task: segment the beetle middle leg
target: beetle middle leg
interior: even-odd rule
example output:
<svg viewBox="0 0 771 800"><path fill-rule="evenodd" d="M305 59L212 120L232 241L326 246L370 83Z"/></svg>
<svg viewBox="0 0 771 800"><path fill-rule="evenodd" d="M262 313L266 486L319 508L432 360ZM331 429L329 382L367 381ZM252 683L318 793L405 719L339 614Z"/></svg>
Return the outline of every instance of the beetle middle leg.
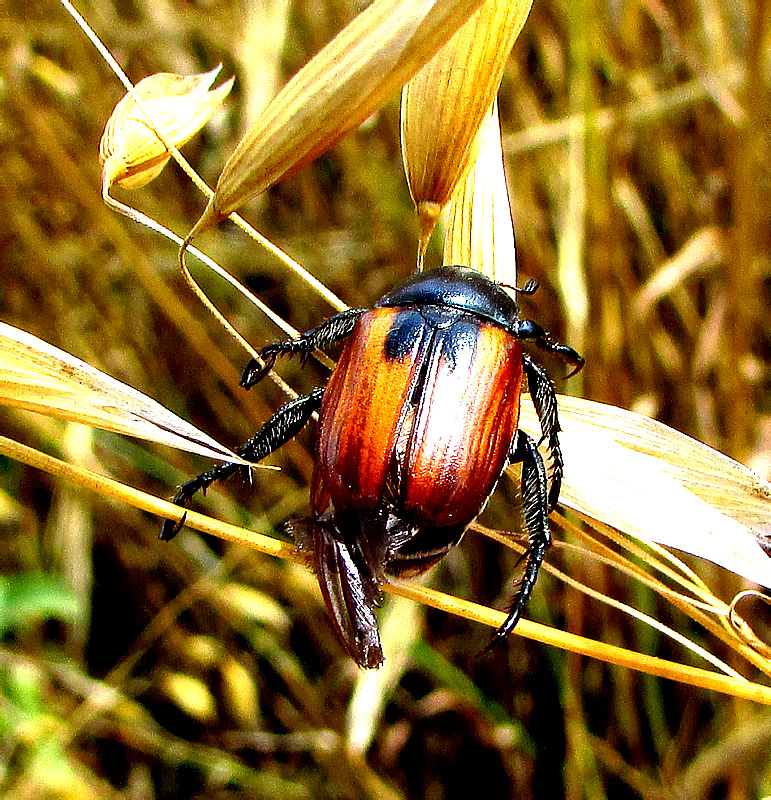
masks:
<svg viewBox="0 0 771 800"><path fill-rule="evenodd" d="M324 389L320 388L313 391L310 395L298 398L286 404L273 415L254 436L236 450L236 454L245 460L256 464L298 434L321 404ZM218 466L197 476L180 487L172 502L182 507L187 507L195 494L201 490L205 491L213 482L223 480L240 471L248 478L252 476L248 467L230 462ZM184 523L184 518L179 522L165 520L162 526L160 536L161 540L170 540L178 533Z"/></svg>
<svg viewBox="0 0 771 800"><path fill-rule="evenodd" d="M260 360L252 358L247 365L240 380L240 385L248 390L265 377L273 367L278 356L299 354L304 362L315 349L323 349L350 335L358 319L368 309L348 309L330 318L320 325L302 334L298 338L270 344L262 348L259 353Z"/></svg>
<svg viewBox="0 0 771 800"><path fill-rule="evenodd" d="M522 493L524 504L525 527L529 540L524 573L505 621L496 632L490 643L482 650L484 654L508 636L516 625L533 588L546 553L552 542L548 519L547 480L545 467L535 441L530 435L520 429L517 433L510 454L510 463L522 462Z"/></svg>
<svg viewBox="0 0 771 800"><path fill-rule="evenodd" d="M542 428L543 438L546 441L552 457L552 482L548 497L548 507L551 512L556 505L559 497L563 472L563 461L558 436L561 429L558 420L556 395L553 384L544 370L527 355L523 355L523 366L528 379L529 391ZM530 320L519 320L513 333L517 338L533 340L536 346L544 352L552 353L574 367L567 377L574 375L584 367L584 358L572 348L552 340L549 334L537 323Z"/></svg>

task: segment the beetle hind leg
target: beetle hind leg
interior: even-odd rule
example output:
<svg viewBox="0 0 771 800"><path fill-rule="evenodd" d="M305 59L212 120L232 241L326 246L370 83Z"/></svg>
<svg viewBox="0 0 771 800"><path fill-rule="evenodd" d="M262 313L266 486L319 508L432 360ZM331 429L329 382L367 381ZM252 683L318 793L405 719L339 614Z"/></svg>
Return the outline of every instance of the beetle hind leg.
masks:
<svg viewBox="0 0 771 800"><path fill-rule="evenodd" d="M320 387L307 396L298 398L286 404L273 415L254 436L236 450L237 455L245 460L256 464L298 434L321 404L324 390ZM223 480L240 471L250 480L251 473L248 467L230 462L213 468L197 476L181 486L172 500L174 504L186 508L198 491L205 491L214 482ZM160 539L168 541L176 535L184 524L184 516L181 521L165 520L160 531Z"/></svg>
<svg viewBox="0 0 771 800"><path fill-rule="evenodd" d="M524 556L526 560L523 576L519 583L519 587L504 622L496 632L492 640L483 650L482 655L507 638L518 622L527 601L532 591L546 553L552 541L548 520L548 507L546 470L535 441L525 432L520 429L517 433L510 454L510 463L522 462L522 494L524 502L525 525L529 540L529 546Z"/></svg>

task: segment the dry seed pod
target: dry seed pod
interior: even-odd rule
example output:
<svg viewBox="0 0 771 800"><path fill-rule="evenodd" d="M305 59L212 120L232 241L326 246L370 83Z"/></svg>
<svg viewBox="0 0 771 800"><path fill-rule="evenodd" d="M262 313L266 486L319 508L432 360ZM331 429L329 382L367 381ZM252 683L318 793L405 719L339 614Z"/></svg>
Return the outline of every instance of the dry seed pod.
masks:
<svg viewBox="0 0 771 800"><path fill-rule="evenodd" d="M505 174L497 107L495 102L489 119L480 132L481 144L475 164L458 186L449 205L445 233L443 264L463 264L478 270L493 280L512 286L516 284L515 241Z"/></svg>
<svg viewBox="0 0 771 800"><path fill-rule="evenodd" d="M170 158L169 152L148 121L148 116L155 127L171 145L181 146L203 127L226 97L233 85L233 77L216 89L209 90L221 68L217 68L209 72L187 77L170 73L158 73L143 80L134 88L142 104L141 109L131 94L126 94L117 105L108 121L100 143L100 162L103 166L103 186L108 187L114 183L128 189L140 188L157 176Z"/></svg>
<svg viewBox="0 0 771 800"><path fill-rule="evenodd" d="M480 145L477 139L497 93L507 58L529 12L532 0L487 0L482 6L431 61L404 87L402 98L402 150L405 169L413 199L420 214L424 241L430 234L438 211L448 203L456 187L476 158Z"/></svg>
<svg viewBox="0 0 771 800"><path fill-rule="evenodd" d="M253 730L260 722L259 691L252 672L233 656L228 654L220 663L220 670L222 689L225 704L230 714L242 730Z"/></svg>
<svg viewBox="0 0 771 800"><path fill-rule="evenodd" d="M204 724L211 724L217 720L217 703L205 682L196 676L180 672L165 671L159 678L157 684L162 694L187 715Z"/></svg>
<svg viewBox="0 0 771 800"><path fill-rule="evenodd" d="M264 110L241 141L223 169L214 196L187 239L214 225L280 179L293 173L326 150L375 111L431 58L480 5L481 0L376 0L303 68L290 81Z"/></svg>

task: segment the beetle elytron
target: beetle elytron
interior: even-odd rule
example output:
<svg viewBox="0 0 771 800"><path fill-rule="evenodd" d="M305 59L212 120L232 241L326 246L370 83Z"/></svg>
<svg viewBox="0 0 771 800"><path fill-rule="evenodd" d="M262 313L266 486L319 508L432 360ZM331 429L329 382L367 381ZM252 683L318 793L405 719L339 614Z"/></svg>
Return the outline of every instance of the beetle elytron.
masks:
<svg viewBox="0 0 771 800"><path fill-rule="evenodd" d="M516 625L551 540L548 518L559 498L563 466L558 438L559 426L554 388L544 370L523 352L519 340L531 340L543 351L555 354L579 371L585 361L573 348L554 342L536 322L520 319L518 304L500 285L466 267L447 266L417 274L377 302L374 308L346 310L294 340L270 344L247 367L240 383L248 389L268 374L278 356L299 354L306 359L314 349L348 339L326 387L285 404L237 453L244 459L257 463L297 434L317 409L320 415L317 461L311 486L311 519L293 528L299 544L312 550L315 569L328 611L341 642L360 667L375 668L384 661L375 615L380 583L390 576L408 576L424 572L456 545L481 510L507 465L521 462L524 516L529 545L523 579L504 622L490 645L503 640ZM517 426L524 373L552 461L551 486L535 440ZM182 485L173 502L185 507L197 491L246 468L224 463ZM181 526L167 520L160 536L170 539ZM537 288L531 281L522 292L531 293Z"/></svg>

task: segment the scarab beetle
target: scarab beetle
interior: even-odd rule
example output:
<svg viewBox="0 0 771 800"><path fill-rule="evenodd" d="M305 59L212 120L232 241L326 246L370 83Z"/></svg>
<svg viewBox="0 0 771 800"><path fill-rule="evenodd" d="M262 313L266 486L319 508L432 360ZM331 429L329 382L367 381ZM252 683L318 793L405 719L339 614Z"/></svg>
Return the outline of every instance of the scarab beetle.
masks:
<svg viewBox="0 0 771 800"><path fill-rule="evenodd" d="M317 461L311 487L311 519L292 527L298 544L312 550L315 569L328 611L341 643L362 668L378 667L384 660L375 615L381 581L424 572L456 545L485 504L507 465L521 461L524 517L529 543L524 574L507 616L490 645L503 640L516 625L551 541L548 516L558 501L563 471L555 390L544 370L523 351L519 340L530 340L541 350L558 355L578 371L585 361L573 348L554 342L538 323L520 318L518 304L502 287L471 268L446 266L416 275L380 299L372 309L350 309L292 340L267 345L245 370L241 383L248 389L268 373L278 356L299 354L306 359L312 351L348 339L326 387L285 404L237 453L245 459L256 463L294 437L319 409ZM535 440L517 426L524 373L551 459L551 485ZM226 463L200 475L182 486L173 501L185 507L197 491L244 468ZM180 526L167 520L160 536L171 539ZM521 292L532 293L537 286L531 281Z"/></svg>

